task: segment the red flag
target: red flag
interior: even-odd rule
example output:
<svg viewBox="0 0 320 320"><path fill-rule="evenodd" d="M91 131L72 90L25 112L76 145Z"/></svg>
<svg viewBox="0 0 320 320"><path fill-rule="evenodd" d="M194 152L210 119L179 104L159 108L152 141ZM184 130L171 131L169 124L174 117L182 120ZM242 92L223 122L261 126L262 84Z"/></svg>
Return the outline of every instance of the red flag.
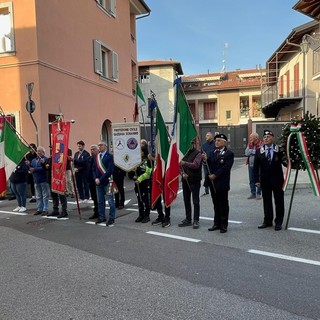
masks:
<svg viewBox="0 0 320 320"><path fill-rule="evenodd" d="M57 193L64 194L65 190L66 182L66 168L68 156L68 149L70 126L70 122L66 122L59 120L56 122L52 123L52 176L51 187L52 191Z"/></svg>
<svg viewBox="0 0 320 320"><path fill-rule="evenodd" d="M171 142L168 159L168 163L166 171L165 180L165 185L164 194L165 204L168 208L171 205L176 198L178 193L179 183L180 168L179 165L179 156L177 150L177 145L176 136L174 136Z"/></svg>
<svg viewBox="0 0 320 320"><path fill-rule="evenodd" d="M163 191L165 166L165 165L168 158L169 148L170 147L169 142L169 135L165 124L163 118L159 109L157 109L156 118L156 137L155 141L156 149L156 158L155 167L153 172L152 181L151 204L153 208Z"/></svg>

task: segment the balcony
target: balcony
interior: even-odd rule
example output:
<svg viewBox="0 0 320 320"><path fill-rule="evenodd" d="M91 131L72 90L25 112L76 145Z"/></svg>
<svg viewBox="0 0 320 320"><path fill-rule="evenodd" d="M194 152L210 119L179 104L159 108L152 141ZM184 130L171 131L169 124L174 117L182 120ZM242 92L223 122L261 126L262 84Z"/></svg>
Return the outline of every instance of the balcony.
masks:
<svg viewBox="0 0 320 320"><path fill-rule="evenodd" d="M262 89L261 102L262 100L262 111L267 118L276 118L281 108L289 106L302 100L303 95L302 91L302 80L297 81L293 81L285 82L281 85L282 89L279 90L279 83L272 86L267 86Z"/></svg>

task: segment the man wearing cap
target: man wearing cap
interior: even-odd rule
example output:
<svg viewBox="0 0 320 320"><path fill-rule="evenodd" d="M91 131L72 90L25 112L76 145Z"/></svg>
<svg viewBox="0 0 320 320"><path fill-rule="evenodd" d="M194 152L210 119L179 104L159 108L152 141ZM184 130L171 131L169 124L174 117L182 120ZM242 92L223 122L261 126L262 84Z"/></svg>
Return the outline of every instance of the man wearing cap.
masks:
<svg viewBox="0 0 320 320"><path fill-rule="evenodd" d="M257 228L262 229L273 226L273 213L272 192L274 197L276 216L275 221L275 230L277 231L281 230L284 216L284 193L282 189L284 180L282 166L282 161L283 155L279 148L279 146L273 143L274 135L271 130L264 130L263 139L263 144L260 149L256 154L254 164L254 173L256 185L257 187L261 187L262 191L264 214L264 222Z"/></svg>
<svg viewBox="0 0 320 320"><path fill-rule="evenodd" d="M202 155L204 161L207 161L210 173L207 177L207 181L210 188L210 191L214 208L214 222L213 226L207 230L211 231L220 230L220 233L226 233L228 225L229 207L228 193L230 189L230 181L231 171L234 161L234 153L227 148L227 137L223 134L218 134L214 136L215 146L215 150L208 154L204 153Z"/></svg>

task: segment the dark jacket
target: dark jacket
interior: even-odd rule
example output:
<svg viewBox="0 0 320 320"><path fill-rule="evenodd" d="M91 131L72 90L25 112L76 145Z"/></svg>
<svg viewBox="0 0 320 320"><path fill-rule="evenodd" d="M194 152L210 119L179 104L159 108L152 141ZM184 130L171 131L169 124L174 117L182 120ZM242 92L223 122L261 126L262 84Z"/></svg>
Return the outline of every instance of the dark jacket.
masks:
<svg viewBox="0 0 320 320"><path fill-rule="evenodd" d="M199 166L193 167L194 168L191 167L187 164L182 166L183 172L181 173L184 173L188 175L188 183L192 184L195 183L200 182L202 178L202 169L201 165L202 163L202 159L199 163ZM192 163L200 153L200 151L194 148L189 150L182 160L186 162ZM182 181L184 180L183 178Z"/></svg>
<svg viewBox="0 0 320 320"><path fill-rule="evenodd" d="M230 191L230 183L231 171L234 161L234 153L230 150L225 147L221 154L217 148L214 152L210 153L209 157L207 158L207 162L209 167L210 173L215 175L216 179L213 181L216 191ZM208 187L212 183L208 176L205 181L208 183Z"/></svg>
<svg viewBox="0 0 320 320"><path fill-rule="evenodd" d="M265 154L265 145L262 145L260 149L256 152L254 164L254 174L255 182L261 182L261 187L266 186L271 186L277 188L282 188L284 180L282 165L283 153L279 149L277 145L273 144L273 156L270 164Z"/></svg>
<svg viewBox="0 0 320 320"><path fill-rule="evenodd" d="M113 174L114 168L113 155L108 152L106 152L103 157L102 160L106 170L106 172L104 173L100 171L97 162L100 161L96 158L101 156L100 155L99 153L95 159L94 158L92 169L92 175L94 180L98 178L100 181L101 185L106 186L109 184L109 179L112 174Z"/></svg>
<svg viewBox="0 0 320 320"><path fill-rule="evenodd" d="M28 172L28 168L24 159L16 166L16 167L14 171L12 173L9 179L11 183L17 184L22 183L26 183L27 181Z"/></svg>
<svg viewBox="0 0 320 320"><path fill-rule="evenodd" d="M81 154L81 156L79 151L76 152L74 156L74 167L78 169L78 172L75 173L86 174L84 175L88 174L88 161L90 157L90 153L85 150L83 150Z"/></svg>

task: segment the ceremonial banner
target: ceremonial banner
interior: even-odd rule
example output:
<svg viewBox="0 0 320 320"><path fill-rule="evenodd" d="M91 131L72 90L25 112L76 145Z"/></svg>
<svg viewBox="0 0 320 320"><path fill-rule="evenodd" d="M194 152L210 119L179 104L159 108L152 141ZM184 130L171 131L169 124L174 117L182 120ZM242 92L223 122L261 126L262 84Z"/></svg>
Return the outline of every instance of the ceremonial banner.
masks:
<svg viewBox="0 0 320 320"><path fill-rule="evenodd" d="M51 187L52 191L61 194L65 194L66 184L66 168L68 156L68 150L70 127L70 122L66 122L59 120L56 122L52 122L52 163L51 174L52 178L51 183Z"/></svg>
<svg viewBox="0 0 320 320"><path fill-rule="evenodd" d="M114 164L125 171L128 172L133 170L141 164L142 158L141 160L140 131L140 125L133 123L117 123L112 125L113 141L113 146Z"/></svg>

